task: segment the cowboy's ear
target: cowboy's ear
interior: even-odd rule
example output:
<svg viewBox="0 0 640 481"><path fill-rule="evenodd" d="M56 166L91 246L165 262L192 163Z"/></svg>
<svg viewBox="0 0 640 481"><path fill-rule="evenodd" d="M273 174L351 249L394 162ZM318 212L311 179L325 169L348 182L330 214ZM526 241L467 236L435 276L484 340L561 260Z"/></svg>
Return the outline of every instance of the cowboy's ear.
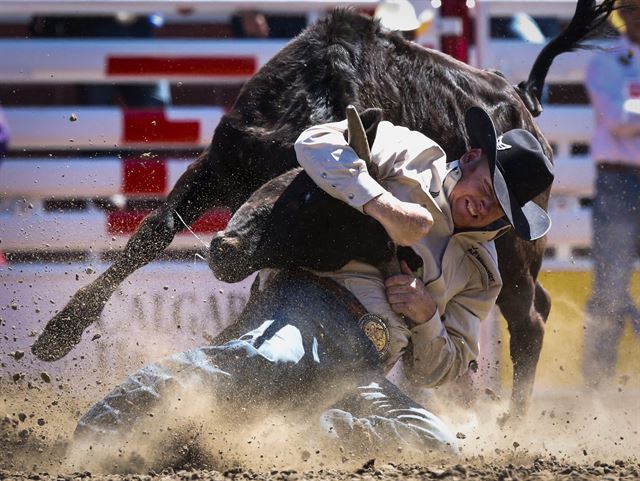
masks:
<svg viewBox="0 0 640 481"><path fill-rule="evenodd" d="M462 155L459 160L459 164L464 165L468 163L476 160L482 157L482 149L478 148L474 148L469 150Z"/></svg>

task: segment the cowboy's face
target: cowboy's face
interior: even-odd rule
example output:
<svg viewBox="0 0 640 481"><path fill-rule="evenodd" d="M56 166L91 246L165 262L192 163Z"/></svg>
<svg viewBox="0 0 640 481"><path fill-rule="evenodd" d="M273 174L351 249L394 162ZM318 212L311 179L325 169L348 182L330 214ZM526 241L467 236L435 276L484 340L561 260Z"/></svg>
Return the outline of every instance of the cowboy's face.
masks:
<svg viewBox="0 0 640 481"><path fill-rule="evenodd" d="M482 228L503 217L504 213L496 197L491 178L488 160L481 149L472 149L463 155L459 160L462 176L453 189L449 197L454 225L458 229L469 229Z"/></svg>

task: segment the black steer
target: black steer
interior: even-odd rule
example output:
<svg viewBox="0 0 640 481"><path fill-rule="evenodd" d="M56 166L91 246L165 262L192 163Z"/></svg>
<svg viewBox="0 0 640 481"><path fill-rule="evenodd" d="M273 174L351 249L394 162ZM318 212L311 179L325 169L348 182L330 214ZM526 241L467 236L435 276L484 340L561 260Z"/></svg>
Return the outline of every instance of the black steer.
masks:
<svg viewBox="0 0 640 481"><path fill-rule="evenodd" d="M293 143L302 130L314 124L343 119L347 105L353 104L359 112L369 107L381 108L390 122L420 131L440 144L450 159L456 159L468 149L463 113L471 106L478 105L489 111L499 133L514 128L524 128L533 133L551 157L551 150L531 116L541 111L538 100L548 68L556 55L572 49L606 18L612 8L612 0L607 1L597 8L592 0L579 0L575 17L566 31L548 45L536 61L528 80L513 88L500 74L475 68L436 51L423 48L381 28L375 20L344 10L338 10L308 28L274 57L243 87L233 108L221 119L209 147L179 179L163 206L145 218L113 265L89 285L79 290L68 303L48 324L31 350L41 359L54 360L64 356L80 339L84 329L98 319L105 304L122 281L135 270L155 259L184 227L180 217L190 225L212 206L225 205L235 211L263 184L297 166ZM536 280L540 267L545 241L524 242L511 232L497 241L500 269L505 283L497 303L508 322L514 374L512 405L516 412L525 412L530 397L550 304L549 296ZM547 192L534 200L546 208ZM367 238L355 235L365 248Z"/></svg>

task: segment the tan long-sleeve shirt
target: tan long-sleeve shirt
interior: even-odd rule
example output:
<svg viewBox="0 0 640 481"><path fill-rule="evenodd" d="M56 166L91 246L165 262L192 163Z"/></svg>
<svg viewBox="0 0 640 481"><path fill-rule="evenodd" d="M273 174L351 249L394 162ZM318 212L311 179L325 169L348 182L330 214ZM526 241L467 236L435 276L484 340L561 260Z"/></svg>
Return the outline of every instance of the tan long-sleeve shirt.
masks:
<svg viewBox="0 0 640 481"><path fill-rule="evenodd" d="M429 234L411 247L423 260L423 280L438 309L429 321L409 329L388 303L381 274L375 267L354 260L338 271L320 274L329 276L350 290L369 311L385 318L390 332L390 350L384 366L390 370L401 357L411 340L413 345L411 363L403 368L412 378L427 386L434 386L462 375L478 356L479 324L494 305L502 285L493 240L497 232L479 231L455 233L447 197L462 174L455 161L447 165L444 152L437 143L420 133L384 121L380 123L371 149L372 159L379 171L377 181L369 175L365 164L348 145L344 137L347 126L345 121L311 127L300 135L295 145L298 161L314 181L326 192L361 211L365 203L387 191L402 201L418 203L427 208L435 220Z"/></svg>

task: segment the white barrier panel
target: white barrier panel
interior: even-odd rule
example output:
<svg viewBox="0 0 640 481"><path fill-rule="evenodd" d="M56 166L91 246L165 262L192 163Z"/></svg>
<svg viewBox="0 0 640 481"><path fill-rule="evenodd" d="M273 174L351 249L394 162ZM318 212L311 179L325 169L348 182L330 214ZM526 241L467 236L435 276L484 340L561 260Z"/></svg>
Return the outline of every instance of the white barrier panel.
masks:
<svg viewBox="0 0 640 481"><path fill-rule="evenodd" d="M0 66L0 81L18 83L142 82L163 79L192 83L231 82L241 82L248 79L287 43L282 40L192 40L128 39L124 40L102 39L69 40L65 39L27 39L23 40L0 40L0 58L4 59Z"/></svg>
<svg viewBox="0 0 640 481"><path fill-rule="evenodd" d="M581 156L564 157L554 156L554 172L555 178L552 187L552 196L560 195L589 198L594 196L595 178L596 171L594 162L589 156L579 155Z"/></svg>
<svg viewBox="0 0 640 481"><path fill-rule="evenodd" d="M63 198L85 198L108 197L120 194L135 195L166 195L194 159L167 159L153 154L148 157L132 157L133 164L129 166L126 159L110 158L92 159L80 158L61 160L55 160L46 158L26 159L5 159L0 164L0 197L14 197L30 199ZM150 176L161 177L143 192L135 192L134 187L144 183Z"/></svg>
<svg viewBox="0 0 640 481"><path fill-rule="evenodd" d="M589 145L594 131L594 125L593 112L591 106L576 106L564 105L562 106L545 106L543 113L535 119L546 139L551 143L556 143L558 147L557 156L563 157L567 157L571 155L570 149L572 144L579 143Z"/></svg>
<svg viewBox="0 0 640 481"><path fill-rule="evenodd" d="M483 51L479 59L479 67L499 70L513 85L527 79L536 58L544 46L543 44L531 44L518 40L509 40L491 39L489 48ZM560 55L552 65L546 78L545 83L571 83L580 84L584 82L585 71L590 60L594 54L592 50L580 50Z"/></svg>
<svg viewBox="0 0 640 481"><path fill-rule="evenodd" d="M3 249L8 251L51 250L65 249L100 252L123 247L131 230L120 231L110 227L110 215L94 208L79 212L44 212L36 201L33 209L27 209L24 202L17 202L0 213L0 233ZM42 159L34 161L10 160L0 165L0 194L37 201L49 197L76 198L120 195L138 195L126 186L126 162L118 159L81 161L57 161ZM563 157L556 157L556 175L550 209L553 226L548 238L548 246L556 248L558 257L569 259L572 247L589 247L591 238L590 209L579 206L578 197L592 197L595 172L593 164L587 156ZM550 120L541 123L543 129L549 130L550 141L556 140L560 147L562 138L553 136L562 133L561 126L569 135L586 137L591 124L591 116L584 116L585 108L551 108L545 113ZM188 165L188 161L170 160L156 165L163 165L165 181L153 194L165 195ZM186 232L176 237L170 249L199 249L204 247L192 234ZM197 232L204 242L208 243L215 228ZM146 175L142 169L137 175ZM562 150L568 150L568 144Z"/></svg>
<svg viewBox="0 0 640 481"><path fill-rule="evenodd" d="M123 248L127 241L129 233L119 234L109 227L108 215L100 211L71 212L63 214L26 210L20 215L0 213L0 235L2 250L19 252L74 251L101 253ZM591 240L591 209L579 205L575 197L553 196L549 210L553 225L548 237L548 246L557 248L557 258L569 259L573 247L589 247ZM213 232L197 232L198 239L186 230L174 238L168 249L184 249L201 251L205 257L207 246L213 236ZM219 229L224 224L221 219Z"/></svg>
<svg viewBox="0 0 640 481"><path fill-rule="evenodd" d="M204 147L210 142L212 135L224 112L221 107L170 107L163 109L128 109L71 106L67 107L15 107L3 109L12 133L10 148L14 150L22 149L45 150L113 150L119 148L136 148L147 149L164 147L183 148ZM78 120L70 120L73 113Z"/></svg>
<svg viewBox="0 0 640 481"><path fill-rule="evenodd" d="M52 13L65 13L77 15L79 11L85 14L113 14L113 12L146 13L153 12L172 13L177 12L187 16L196 13L232 13L242 9L269 12L282 12L287 13L329 9L339 6L351 5L362 8L374 8L377 4L377 0L307 0L301 1L289 0L179 0L35 0L1 0L0 5L0 13L38 14L43 12Z"/></svg>
<svg viewBox="0 0 640 481"><path fill-rule="evenodd" d="M94 209L78 212L55 213L27 209L18 214L2 212L0 216L0 235L2 251L75 251L99 253L124 248L134 224L123 233L118 232L113 221L111 227L109 214ZM203 251L204 256L215 231L224 228L226 216L221 216L218 229L207 232L197 231L198 239L186 229L174 237L168 249L183 249ZM136 215L136 226L144 214Z"/></svg>
<svg viewBox="0 0 640 481"><path fill-rule="evenodd" d="M514 14L522 12L534 17L554 17L568 21L573 16L576 5L575 0L542 0L538 1L522 0L483 0L475 2L476 8L472 10L476 20L475 25L477 47L473 48L471 58L477 60L474 64L482 68L500 69L511 82L516 83L527 79L535 57L544 45L532 45L520 40L503 40L492 38L490 32L490 18L495 17L511 18ZM584 68L591 54L583 51L559 56L553 64L547 77L547 82L576 83L582 83L584 76ZM598 41L598 45L606 46L607 42Z"/></svg>
<svg viewBox="0 0 640 481"><path fill-rule="evenodd" d="M552 221L552 227L548 235L548 245L553 246L582 247L588 247L591 242L591 208L581 207L576 198L563 196L557 196L550 199L549 213Z"/></svg>
<svg viewBox="0 0 640 481"><path fill-rule="evenodd" d="M12 130L11 149L78 149L107 150L117 148L203 147L209 143L214 131L224 112L221 107L173 107L162 110L79 107L67 107L19 108L6 108L5 113ZM559 145L558 156L569 156L571 143L589 143L593 129L592 109L587 106L549 106L537 120L547 139ZM78 119L72 122L68 119L73 112Z"/></svg>
<svg viewBox="0 0 640 481"><path fill-rule="evenodd" d="M193 160L164 159L153 155L146 164L146 158L135 158L136 164L143 164L141 168L127 170L126 162L118 158L100 159L79 159L55 160L43 158L35 159L9 159L0 163L0 196L31 199L60 198L85 198L108 197L119 194L142 195L146 193L132 191L130 184L132 175L137 175L136 184L143 181L142 177L150 170L156 171L161 170L165 181L161 183L164 188L145 192L149 195L166 195ZM595 166L590 157L583 155L566 157L556 156L554 160L555 168L555 178L552 189L554 194L571 195L578 197L592 197L595 178Z"/></svg>
<svg viewBox="0 0 640 481"><path fill-rule="evenodd" d="M128 226L123 232L117 231L118 219L114 222L109 213L90 207L86 210L78 212L48 212L38 208L28 208L24 201L15 201L10 209L6 200L5 209L0 215L0 237L3 249L7 251L58 251L65 250L103 252L124 247L133 226L140 218L124 223ZM557 192L552 196L549 211L553 224L548 237L548 246L556 248L556 258L567 260L571 257L571 249L577 247L589 247L591 238L591 208L580 206L578 197L589 197L591 193L589 186L577 182L574 186L561 180L570 178L571 170L558 167L559 178ZM186 230L175 237L169 249L207 250L201 243L208 244L214 232L224 227L225 214L216 223L217 227L213 229L197 230L199 240ZM587 173L592 176L594 169L590 168Z"/></svg>
<svg viewBox="0 0 640 481"><path fill-rule="evenodd" d="M57 310L61 309L76 290L96 277L106 267L102 265L92 267L98 272L87 273L86 266L37 265L0 268L2 318L0 325L1 348L0 377L6 379L15 374L24 373L38 374L45 371L52 377L64 380L68 377L90 372L111 370L116 377L167 354L206 344L237 316L249 297L249 290L253 277L237 284L226 284L216 280L203 261L195 263L153 263L137 271L124 282L106 306L101 320L89 328L79 346L65 359L52 363L39 362L29 350L37 334ZM25 354L21 360L11 356L17 350Z"/></svg>
<svg viewBox="0 0 640 481"><path fill-rule="evenodd" d="M128 233L121 235L110 230L108 223L108 215L103 212L95 210L91 211L60 213L43 212L35 210L26 210L19 214L0 213L0 234L2 248L7 251L25 251L68 250L102 252L124 247L128 238ZM581 207L573 197L556 196L552 197L549 211L553 224L548 237L548 246L564 244L576 247L584 247L590 245L591 231L590 225L591 209ZM173 239L170 249L189 249L206 251L206 247L188 231L184 231ZM198 237L208 245L213 234L198 232Z"/></svg>
<svg viewBox="0 0 640 481"><path fill-rule="evenodd" d="M575 10L576 4L575 0L538 0L534 1L530 0L483 0L476 3L476 10L487 15L509 17L518 12L525 12L533 16L557 16L560 18L571 18Z"/></svg>
<svg viewBox="0 0 640 481"><path fill-rule="evenodd" d="M122 40L102 39L98 40L38 39L22 40L0 40L0 55L4 60L0 67L0 81L18 83L139 82L146 82L164 79L192 83L220 83L245 81L253 75L288 42L283 40L186 40L134 39ZM491 39L490 47L481 55L479 67L499 70L514 84L526 79L533 64L543 45L531 44L522 41ZM546 78L547 83L582 83L587 65L593 54L592 50L583 50L561 55L552 66ZM601 47L606 47L608 43L597 43Z"/></svg>

